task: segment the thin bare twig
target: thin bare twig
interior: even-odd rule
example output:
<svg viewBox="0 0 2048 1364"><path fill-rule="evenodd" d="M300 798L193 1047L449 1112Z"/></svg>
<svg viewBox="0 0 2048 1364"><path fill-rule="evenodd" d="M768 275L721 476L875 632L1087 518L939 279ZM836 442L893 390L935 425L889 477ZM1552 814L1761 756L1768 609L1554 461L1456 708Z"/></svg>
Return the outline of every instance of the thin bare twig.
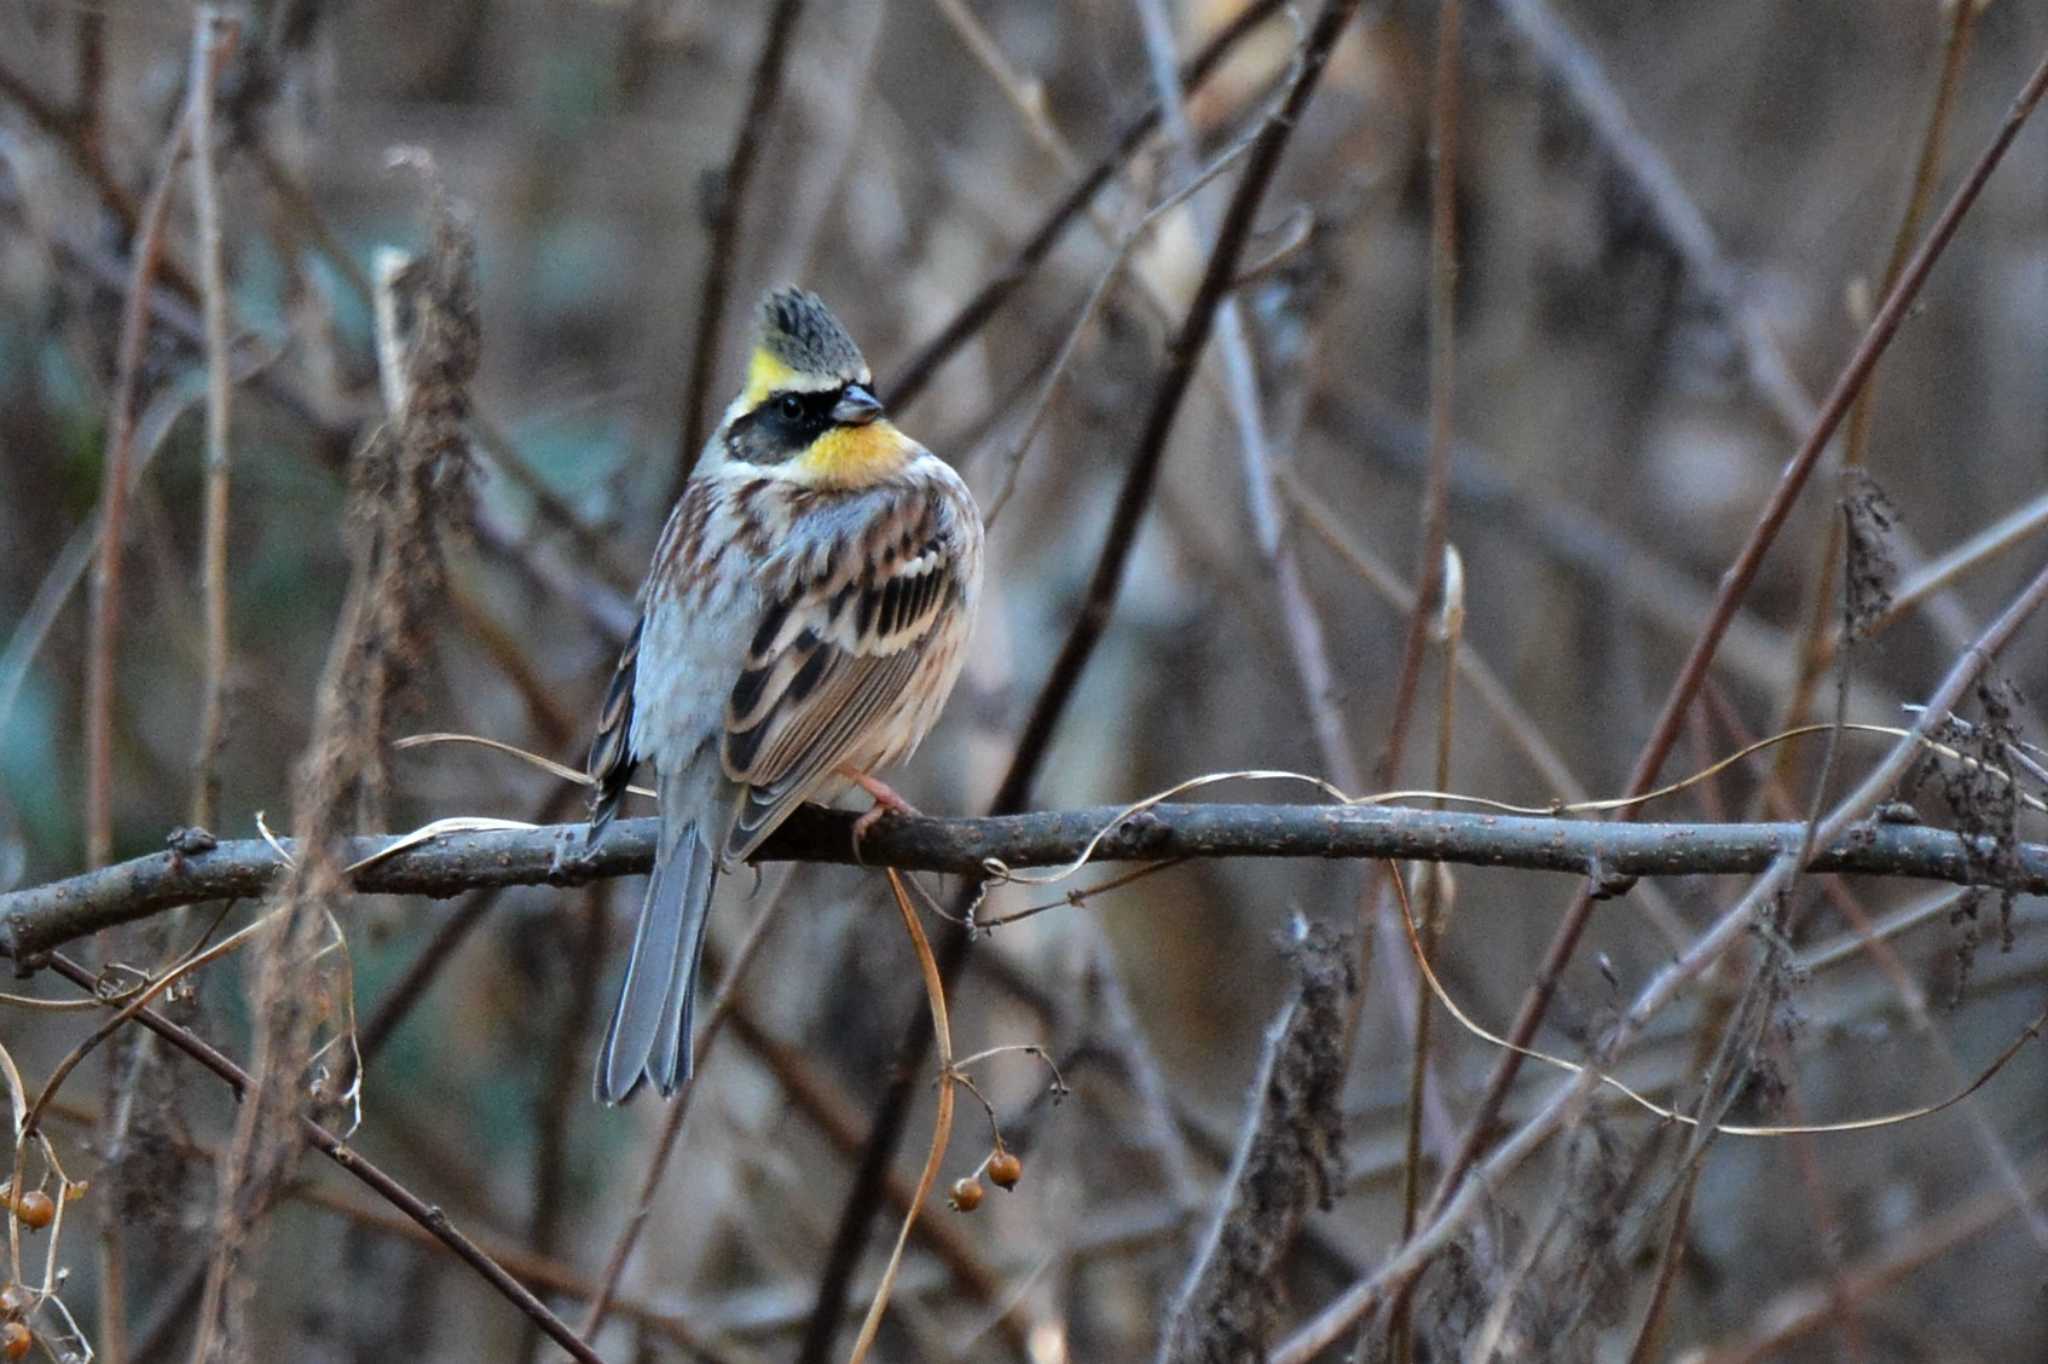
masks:
<svg viewBox="0 0 2048 1364"><path fill-rule="evenodd" d="M733 283L745 198L783 81L791 38L802 10L802 0L778 0L769 17L760 55L752 74L748 102L737 125L732 148L718 186L700 294L670 499L675 501L692 472L706 434L706 421L716 362L722 348L724 318Z"/></svg>
<svg viewBox="0 0 2048 1364"><path fill-rule="evenodd" d="M1455 323L1457 259L1456 216L1456 178L1462 14L1462 0L1445 0L1437 12L1437 44L1431 107L1430 155L1431 212L1429 313L1429 439L1421 514L1423 538L1418 552L1415 607L1410 614L1396 676L1388 735L1376 772L1378 786L1394 785L1403 756L1429 624L1441 589L1444 547L1448 536L1448 498L1453 439L1456 346Z"/></svg>
<svg viewBox="0 0 2048 1364"><path fill-rule="evenodd" d="M849 1357L850 1364L862 1364L873 1344L888 1305L908 1241L939 1174L951 1135L956 1082L966 1082L956 1073L944 984L928 941L904 887L902 875L893 869L887 873L891 891L915 953L925 990L938 1057L938 1086L932 1136L927 1157L882 1275Z"/></svg>
<svg viewBox="0 0 2048 1364"><path fill-rule="evenodd" d="M1446 543L1447 562L1441 575L1443 603L1432 635L1442 650L1436 736L1434 784L1438 790L1450 790L1456 690L1465 616L1463 570L1455 547ZM1423 1151L1423 1113L1432 1071L1430 1063L1432 1000L1419 990L1413 1006L1412 1038L1402 1180L1402 1237L1412 1237L1420 1209ZM1432 864L1420 864L1423 875L1419 935L1425 955L1432 955L1451 906L1452 885L1445 869ZM1389 1315L1389 1354L1395 1364L1406 1364L1413 1356L1409 1298L1404 1296ZM1441 811L1441 800L1432 806Z"/></svg>
<svg viewBox="0 0 2048 1364"><path fill-rule="evenodd" d="M1895 287L1933 199L1941 159L1978 8L1976 3L1953 4L1939 74L1917 154L1909 195L1896 228L1876 293L1882 298ZM1836 653L1830 629L1838 615L1837 573L1844 540L1843 522L1831 517L1808 600L1808 621L1800 653L1801 671L1782 709L1781 727L1803 723L1811 710L1819 683ZM1841 463L1844 470L1862 467L1868 448L1876 383L1875 372L1855 400L1848 421ZM1774 765L1779 776L1789 784L1795 755L1781 752Z"/></svg>
<svg viewBox="0 0 2048 1364"><path fill-rule="evenodd" d="M1107 626L1165 452L1166 442L1248 238L1281 157L1316 88L1330 52L1356 7L1355 0L1329 0L1316 22L1279 116L1261 132L1229 205L1186 319L1171 345L1078 614L1029 715L991 809L1002 815L1025 808L1059 719ZM818 1295L798 1358L800 1364L822 1364L831 1352L848 1284L880 1201L883 1177L907 1121L914 1081L930 1041L929 1023L921 1016L911 1025L898 1056L897 1076L882 1099L820 1280ZM946 936L937 954L941 984L948 988L967 958L967 936L956 930Z"/></svg>
<svg viewBox="0 0 2048 1364"><path fill-rule="evenodd" d="M1628 794L1640 794L1655 781L1712 661L1716 649L1806 481L1856 395L1901 325L1911 304L2024 123L2048 91L2048 58L2044 58L2016 97L2007 116L1915 254L1836 381L1811 430L1786 467L1744 545L1720 581L1713 608L1670 691L1628 780ZM1526 1046L1540 1023L1590 918L1594 902L1590 885L1578 894L1551 942L1507 1037L1517 1046ZM1474 1161L1522 1063L1518 1051L1502 1052L1458 1154L1444 1173L1432 1201L1432 1214L1442 1212Z"/></svg>
<svg viewBox="0 0 2048 1364"><path fill-rule="evenodd" d="M49 135L73 149L77 165L92 184L104 207L113 214L125 232L134 235L145 215L127 189L119 183L105 160L103 142L85 123L71 115L11 71L0 69L0 94L7 97ZM196 298L196 290L186 296Z"/></svg>
<svg viewBox="0 0 2048 1364"><path fill-rule="evenodd" d="M1685 1253L1693 1198L1705 1162L1703 1150L1700 1156L1686 1161L1664 1240L1660 1245L1656 1272L1629 1357L1629 1364L1649 1364L1662 1355L1665 1313Z"/></svg>
<svg viewBox="0 0 2048 1364"><path fill-rule="evenodd" d="M1596 55L1572 33L1547 0L1498 0L1503 17L1533 55L1545 67L1646 205L1649 217L1683 263L1689 277L1721 313L1745 364L1748 378L1788 436L1801 439L1823 412L1796 374L1768 319L1766 307L1748 287L1700 208L1658 146L1641 131ZM1930 603L1930 618L1950 648L1964 647L1975 632L1967 612L1952 594L1940 591ZM1902 531L1897 538L1903 559L1918 560L1919 550Z"/></svg>
<svg viewBox="0 0 2048 1364"><path fill-rule="evenodd" d="M160 260L177 166L189 146L190 124L182 117L175 122L158 159L152 189L140 215L123 312L101 497L99 556L94 573L86 693L86 848L88 865L103 866L112 854L113 704L130 473L143 354L150 323L149 298Z"/></svg>
<svg viewBox="0 0 2048 1364"><path fill-rule="evenodd" d="M216 825L221 786L218 759L225 738L224 713L230 655L227 583L232 401L229 308L213 118L215 76L232 52L239 35L239 22L210 7L201 7L195 26L189 111L193 157L193 189L197 210L207 368L205 493L202 570L206 625L205 666L201 694L201 721L195 755L191 823L210 829Z"/></svg>
<svg viewBox="0 0 2048 1364"><path fill-rule="evenodd" d="M174 121L155 168L153 185L139 218L122 322L101 492L99 553L95 567L87 663L85 835L88 866L100 867L111 859L113 840L113 728L129 491L139 412L142 364L150 326L149 298L164 255L164 238L179 164L191 145L192 123L189 111ZM103 1215L100 1223L101 1351L110 1364L126 1364L125 1256L118 1219ZM102 1135L110 1150L121 1149L127 1105L108 1105L115 1126ZM96 136L82 130L76 132L81 161L104 168ZM205 72L209 86L221 54L195 54L195 69ZM109 1070L110 1083L119 1083L117 1070Z"/></svg>
<svg viewBox="0 0 2048 1364"><path fill-rule="evenodd" d="M1155 130L1163 112L1156 100L1115 137L1111 146L1051 208L1010 258L910 360L883 392L894 408L907 408L952 355L978 332L1048 256L1069 222L1084 209ZM1198 88L1240 41L1281 10L1286 0L1252 0L1232 21L1221 28L1181 70L1181 86L1186 92Z"/></svg>
<svg viewBox="0 0 2048 1364"><path fill-rule="evenodd" d="M491 1287L535 1321L574 1358L586 1364L603 1364L602 1359L527 1289L456 1227L442 1210L423 1201L328 1130L308 1118L300 1117L297 1122L306 1144L321 1152L408 1216L471 1266ZM227 1082L239 1096L247 1094L253 1083L248 1073L197 1035L149 1008L138 1012L136 1020ZM59 954L49 960L53 970L88 992L97 991L94 975Z"/></svg>
<svg viewBox="0 0 2048 1364"><path fill-rule="evenodd" d="M1484 1160L1457 1172L1462 1177L1439 1184L1449 1194L1433 1203L1422 1228L1369 1275L1353 1284L1294 1333L1272 1356L1273 1364L1303 1364L1338 1339L1391 1292L1414 1278L1478 1209L1491 1189L1561 1127L1581 1113L1612 1064L1658 1012L1752 926L1758 913L1796 876L1817 870L1800 864L1790 850L1754 881L1739 901L1648 982L1604 1038L1596 1063L1584 1066ZM1836 806L1815 839L1822 846L1843 834L1883 800L1914 761L1913 753L1930 729L1928 717L1950 713L2027 620L2048 601L2048 568L2043 568L1960 657L1929 698L1919 724ZM2036 76L2048 87L2048 61ZM1485 1116L1489 1126L1498 1112L1497 1103ZM1509 1035L1509 1046L1527 1046Z"/></svg>

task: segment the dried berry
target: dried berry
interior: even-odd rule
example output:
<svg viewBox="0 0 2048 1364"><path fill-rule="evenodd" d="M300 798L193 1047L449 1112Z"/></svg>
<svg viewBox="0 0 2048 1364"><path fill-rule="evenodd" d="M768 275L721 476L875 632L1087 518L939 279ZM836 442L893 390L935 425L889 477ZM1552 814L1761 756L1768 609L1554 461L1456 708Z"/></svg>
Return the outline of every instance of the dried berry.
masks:
<svg viewBox="0 0 2048 1364"><path fill-rule="evenodd" d="M4 1289L0 1289L0 1315L10 1319L25 1316L33 1300L29 1290L20 1284L8 1284Z"/></svg>
<svg viewBox="0 0 2048 1364"><path fill-rule="evenodd" d="M988 1160L986 1170L991 1181L1005 1190L1014 1189L1022 1177L1023 1169L1021 1160L1008 1150L998 1150Z"/></svg>
<svg viewBox="0 0 2048 1364"><path fill-rule="evenodd" d="M19 1321L10 1321L0 1327L0 1353L8 1362L26 1358L31 1350L34 1338L29 1328Z"/></svg>
<svg viewBox="0 0 2048 1364"><path fill-rule="evenodd" d="M13 1201L15 1214L23 1224L32 1230L38 1230L50 1225L54 1218L55 1212L54 1202L46 1192L32 1189Z"/></svg>
<svg viewBox="0 0 2048 1364"><path fill-rule="evenodd" d="M974 1211L980 1204L984 1196L984 1188L978 1180L971 1177L962 1177L953 1184L949 1197L949 1205L953 1210L965 1213Z"/></svg>

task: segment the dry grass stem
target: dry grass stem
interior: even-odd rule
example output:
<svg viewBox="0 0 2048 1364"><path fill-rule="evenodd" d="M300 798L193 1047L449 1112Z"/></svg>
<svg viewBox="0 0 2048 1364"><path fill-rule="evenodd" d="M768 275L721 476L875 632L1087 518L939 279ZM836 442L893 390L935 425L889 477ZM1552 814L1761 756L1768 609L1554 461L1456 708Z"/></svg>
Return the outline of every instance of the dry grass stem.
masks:
<svg viewBox="0 0 2048 1364"><path fill-rule="evenodd" d="M927 999L938 1056L939 1078L932 1136L927 1157L882 1276L848 1358L850 1364L862 1364L872 1346L886 1310L909 1236L925 1203L935 1185L951 1135L956 1077L944 985L937 963L898 872L888 872L891 891L917 959Z"/></svg>
<svg viewBox="0 0 2048 1364"><path fill-rule="evenodd" d="M189 113L193 151L193 192L197 215L207 361L206 419L207 441L202 573L206 628L206 664L202 691L200 728L195 755L191 822L202 829L215 827L220 797L219 751L225 740L225 708L230 663L228 557L232 390L228 284L214 130L215 76L232 53L239 36L239 23L211 7L201 7L195 25Z"/></svg>

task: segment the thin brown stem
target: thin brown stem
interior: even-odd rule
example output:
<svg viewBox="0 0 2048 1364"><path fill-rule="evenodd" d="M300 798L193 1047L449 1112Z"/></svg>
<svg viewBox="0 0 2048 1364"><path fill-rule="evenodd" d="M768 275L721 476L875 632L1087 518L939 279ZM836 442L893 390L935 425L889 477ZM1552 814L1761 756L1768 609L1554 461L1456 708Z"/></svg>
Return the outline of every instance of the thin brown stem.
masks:
<svg viewBox="0 0 2048 1364"><path fill-rule="evenodd" d="M164 251L164 239L178 166L190 145L192 123L188 115L176 119L159 156L152 188L139 220L122 321L100 501L101 538L95 567L88 646L85 708L86 750L85 836L88 866L101 868L111 860L113 845L113 709L119 646L128 503L140 403L141 374L150 320L149 299ZM103 1213L99 1225L100 1309L100 1353L111 1364L125 1364L127 1358L125 1254L119 1220ZM96 140L79 142L81 161L101 165ZM102 1135L117 1150L124 1135L118 1128ZM122 1083L118 1064L109 1067L109 1086ZM108 1108L125 1114L127 1106L110 1103ZM194 59L214 71L211 60Z"/></svg>
<svg viewBox="0 0 2048 1364"><path fill-rule="evenodd" d="M1884 297L1896 286L1932 201L1979 5L1965 1L1953 4L1939 74L1918 150L1908 198L1892 240L1876 294ZM1812 708L1819 684L1835 654L1831 629L1839 612L1836 587L1844 536L1842 520L1831 517L1808 604L1808 621L1800 653L1800 673L1780 717L1781 728L1804 723ZM1841 461L1843 469L1860 468L1866 460L1877 380L1875 373L1857 396L1849 417ZM1783 752L1774 763L1778 777L1790 786L1795 755Z"/></svg>
<svg viewBox="0 0 2048 1364"><path fill-rule="evenodd" d="M1843 1229L1828 1184L1815 1137L1801 1133L1789 1137L1812 1230L1815 1257L1825 1270L1835 1326L1841 1338L1841 1358L1851 1364L1867 1364L1870 1354L1858 1308L1849 1291L1843 1252ZM1786 1115L1795 1126L1807 1122L1796 1085L1786 1087Z"/></svg>
<svg viewBox="0 0 2048 1364"><path fill-rule="evenodd" d="M1432 1012L1430 995L1418 991L1414 1008L1402 1185L1402 1238L1413 1236L1420 1205L1423 1152L1422 1116L1428 1078ZM1434 781L1436 790L1450 790L1458 658L1463 628L1462 572L1445 573L1445 605L1440 615L1438 632L1442 648ZM1450 907L1442 902L1447 876L1434 864L1419 864L1423 872L1421 903L1420 938L1426 954L1434 956L1443 917ZM1389 1352L1394 1364L1406 1364L1414 1355L1408 1297L1403 1297L1390 1313ZM1441 811L1444 802L1437 800L1431 806Z"/></svg>
<svg viewBox="0 0 2048 1364"><path fill-rule="evenodd" d="M423 1201L322 1126L303 1116L297 1120L304 1141L399 1209L475 1270L493 1289L536 1322L574 1358L586 1364L604 1364L599 1356L522 1284L453 1225L444 1211ZM228 1083L238 1096L246 1095L254 1082L246 1071L194 1033L150 1008L135 1015L139 1022ZM97 989L93 974L60 954L50 958L51 969L90 993Z"/></svg>
<svg viewBox="0 0 2048 1364"><path fill-rule="evenodd" d="M784 79L790 41L803 7L802 0L778 0L769 17L761 51L752 75L748 102L737 125L734 141L718 187L701 288L681 423L671 501L678 497L695 464L704 438L716 363L722 348L723 325L739 254L739 232L747 193Z"/></svg>
<svg viewBox="0 0 2048 1364"><path fill-rule="evenodd" d="M1156 100L1115 137L1111 146L1049 210L1008 260L907 363L883 391L893 408L906 409L930 382L940 368L994 316L1051 252L1067 225L1079 215L1157 128L1164 110ZM1240 42L1283 8L1284 0L1252 0L1233 20L1221 28L1181 70L1181 88L1189 93L1198 88Z"/></svg>
<svg viewBox="0 0 2048 1364"><path fill-rule="evenodd" d="M113 707L129 487L129 468L134 445L143 355L150 323L149 297L161 258L176 170L189 145L190 124L181 117L174 125L159 156L152 189L140 216L123 311L100 504L101 543L94 574L86 685L86 785L85 818L87 863L95 867L105 865L112 853L113 747Z"/></svg>
<svg viewBox="0 0 2048 1364"><path fill-rule="evenodd" d="M1437 44L1431 112L1430 151L1429 443L1420 513L1423 535L1417 558L1416 601L1409 616L1396 675L1387 740L1375 770L1376 786L1387 787L1396 783L1419 682L1428 627L1441 590L1443 550L1447 539L1450 464L1453 447L1456 348L1455 323L1457 248L1455 212L1462 0L1444 0L1437 14Z"/></svg>
<svg viewBox="0 0 2048 1364"><path fill-rule="evenodd" d="M1722 577L1711 612L1670 691L1627 783L1627 794L1637 795L1651 787L1703 682L1719 644L1807 480L1860 389L1897 332L1919 291L2018 133L2048 90L2048 58L2043 59L2016 97L2004 121L1915 254L1836 381L1810 432L1786 467L1740 552ZM1526 1047L1545 1014L1591 916L1594 902L1589 885L1576 897L1549 946L1507 1036L1513 1046ZM1517 1050L1502 1051L1457 1156L1443 1174L1432 1202L1432 1215L1441 1212L1478 1155L1524 1059Z"/></svg>
<svg viewBox="0 0 2048 1364"><path fill-rule="evenodd" d="M199 736L195 754L190 823L203 829L216 826L221 790L219 756L225 736L224 713L230 663L228 553L232 393L228 295L213 118L216 75L232 52L239 35L238 22L209 7L201 7L195 27L188 110L193 151L192 184L197 213L207 371L205 485L202 568L206 639Z"/></svg>
<svg viewBox="0 0 2048 1364"><path fill-rule="evenodd" d="M1661 1246L1649 1300L1645 1306L1629 1358L1629 1364L1649 1364L1663 1355L1664 1324L1671 1296L1686 1249L1693 1197L1704 1165L1705 1149L1686 1162L1677 1199Z"/></svg>
<svg viewBox="0 0 2048 1364"><path fill-rule="evenodd" d="M1369 1275L1355 1282L1271 1354L1274 1364L1302 1364L1343 1335L1356 1321L1415 1278L1474 1214L1500 1180L1567 1123L1577 1120L1606 1070L1642 1032L1648 1022L1755 925L1758 916L1796 876L1813 872L1788 850L1682 954L1657 971L1611 1028L1602 1044L1600 1063L1582 1068L1486 1157L1476 1171L1471 1163L1443 1182L1423 1225ZM1916 760L1914 755L1938 718L1949 714L2025 624L2048 600L2048 568L2041 570L1961 654L1930 696L1917 724L1830 814L1816 841L1825 844L1868 816ZM2038 85L2048 88L2048 61L2037 74ZM1497 1101L1485 1119L1491 1125L1499 1111Z"/></svg>
<svg viewBox="0 0 2048 1364"><path fill-rule="evenodd" d="M14 73L0 68L0 93L10 100L47 134L71 148L80 169L92 184L103 205L127 232L134 235L143 215L130 192L115 179L104 155L104 149L97 137L89 135L81 123Z"/></svg>

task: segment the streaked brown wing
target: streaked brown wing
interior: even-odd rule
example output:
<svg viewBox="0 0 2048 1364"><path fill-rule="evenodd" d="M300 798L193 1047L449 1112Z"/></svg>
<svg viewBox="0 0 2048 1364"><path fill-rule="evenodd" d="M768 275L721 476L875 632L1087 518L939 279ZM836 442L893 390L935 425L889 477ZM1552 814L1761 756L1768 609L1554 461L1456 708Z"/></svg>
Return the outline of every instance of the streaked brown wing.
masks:
<svg viewBox="0 0 2048 1364"><path fill-rule="evenodd" d="M945 611L956 602L960 589L950 548L936 537L916 553L847 582L811 588L771 608L760 626L727 706L723 755L727 775L748 787L727 842L727 857L742 860L835 769L906 690Z"/></svg>

